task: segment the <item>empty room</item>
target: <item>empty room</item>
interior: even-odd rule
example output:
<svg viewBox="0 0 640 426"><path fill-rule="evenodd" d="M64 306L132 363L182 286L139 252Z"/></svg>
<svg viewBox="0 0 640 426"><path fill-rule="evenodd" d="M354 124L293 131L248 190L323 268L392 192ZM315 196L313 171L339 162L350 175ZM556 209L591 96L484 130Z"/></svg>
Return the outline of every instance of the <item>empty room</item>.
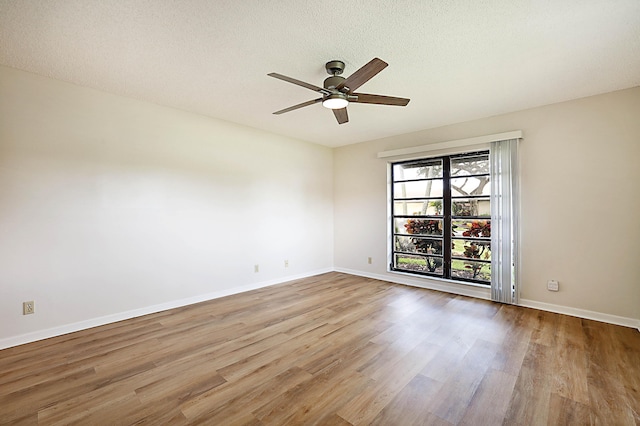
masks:
<svg viewBox="0 0 640 426"><path fill-rule="evenodd" d="M640 223L635 216L640 210L640 4L639 0L491 1L184 1L0 0L0 425L132 425L635 425L640 424Z"/></svg>

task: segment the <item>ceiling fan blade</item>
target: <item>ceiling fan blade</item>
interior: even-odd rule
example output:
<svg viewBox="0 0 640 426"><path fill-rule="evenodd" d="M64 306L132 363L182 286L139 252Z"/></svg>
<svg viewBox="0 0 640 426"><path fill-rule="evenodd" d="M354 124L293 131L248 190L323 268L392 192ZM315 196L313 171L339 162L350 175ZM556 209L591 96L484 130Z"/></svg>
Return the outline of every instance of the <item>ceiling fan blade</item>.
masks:
<svg viewBox="0 0 640 426"><path fill-rule="evenodd" d="M271 73L267 75L287 82L301 86L320 93L325 94L329 94L330 92L328 90L315 85L310 84L293 78L276 73Z"/></svg>
<svg viewBox="0 0 640 426"><path fill-rule="evenodd" d="M338 109L334 109L332 110L339 124L343 124L349 121L346 107L344 108Z"/></svg>
<svg viewBox="0 0 640 426"><path fill-rule="evenodd" d="M377 104L384 105L405 106L409 103L410 99L405 98L395 97L381 95L358 93L352 93L353 96L357 96L357 99L351 100L350 98L350 102L358 103Z"/></svg>
<svg viewBox="0 0 640 426"><path fill-rule="evenodd" d="M322 102L323 98L320 98L316 99L305 102L289 107L285 109L274 112L273 114L277 115L292 111L301 108L312 105L316 103Z"/></svg>
<svg viewBox="0 0 640 426"><path fill-rule="evenodd" d="M369 62L355 72L335 88L339 91L345 87L348 88L348 93L351 93L368 81L389 65L387 63L378 58L374 58Z"/></svg>

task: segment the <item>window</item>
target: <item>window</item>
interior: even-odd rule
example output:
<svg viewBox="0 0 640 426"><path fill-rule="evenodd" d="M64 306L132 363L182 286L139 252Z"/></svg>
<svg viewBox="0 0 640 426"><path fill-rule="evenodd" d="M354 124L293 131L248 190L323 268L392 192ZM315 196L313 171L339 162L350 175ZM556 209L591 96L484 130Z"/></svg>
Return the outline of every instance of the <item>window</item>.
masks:
<svg viewBox="0 0 640 426"><path fill-rule="evenodd" d="M390 266L392 270L476 283L489 286L491 282L491 192L489 151L477 152L392 163L391 168L392 194L392 261Z"/></svg>

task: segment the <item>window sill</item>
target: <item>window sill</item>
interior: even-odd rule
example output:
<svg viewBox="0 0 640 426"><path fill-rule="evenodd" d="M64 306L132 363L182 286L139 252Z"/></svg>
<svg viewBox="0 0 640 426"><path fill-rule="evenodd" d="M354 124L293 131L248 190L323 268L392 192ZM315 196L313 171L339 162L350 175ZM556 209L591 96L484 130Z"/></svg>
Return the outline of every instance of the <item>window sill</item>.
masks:
<svg viewBox="0 0 640 426"><path fill-rule="evenodd" d="M485 285L477 283L451 279L441 278L434 276L417 274L406 272L396 270L388 269L387 273L388 272L401 275L418 279L423 279L446 283L466 286L470 286L490 290L490 284Z"/></svg>
<svg viewBox="0 0 640 426"><path fill-rule="evenodd" d="M488 300L492 299L490 286L480 284L442 278L412 274L388 269L387 273L398 277L398 279L390 279L389 281L412 286L440 291Z"/></svg>

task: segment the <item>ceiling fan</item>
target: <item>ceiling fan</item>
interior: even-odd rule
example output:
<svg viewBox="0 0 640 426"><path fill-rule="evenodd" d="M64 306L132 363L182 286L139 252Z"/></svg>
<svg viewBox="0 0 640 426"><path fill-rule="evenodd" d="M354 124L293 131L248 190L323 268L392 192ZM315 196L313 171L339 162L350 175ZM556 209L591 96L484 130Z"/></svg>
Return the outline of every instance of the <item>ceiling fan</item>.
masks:
<svg viewBox="0 0 640 426"><path fill-rule="evenodd" d="M371 94L358 93L354 91L387 67L387 63L378 58L374 58L347 78L340 76L343 72L345 67L344 61L333 60L325 64L326 71L332 76L325 79L322 87L311 84L276 73L270 73L269 76L310 89L321 94L322 97L295 105L272 113L278 115L321 102L323 106L332 110L339 124L343 124L349 121L346 107L350 102L370 104L406 106L411 99Z"/></svg>

